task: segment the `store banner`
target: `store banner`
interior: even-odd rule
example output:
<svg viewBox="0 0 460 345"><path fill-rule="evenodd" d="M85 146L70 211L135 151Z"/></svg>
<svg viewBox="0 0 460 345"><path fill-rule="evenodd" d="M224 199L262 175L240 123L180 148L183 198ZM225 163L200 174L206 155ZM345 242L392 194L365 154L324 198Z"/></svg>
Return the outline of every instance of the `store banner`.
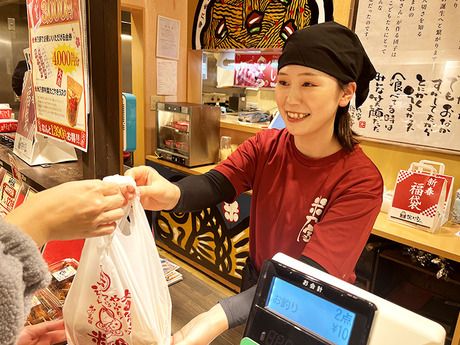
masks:
<svg viewBox="0 0 460 345"><path fill-rule="evenodd" d="M235 86L263 88L273 88L276 84L277 68L278 64L279 54L239 54L235 54L234 81Z"/></svg>
<svg viewBox="0 0 460 345"><path fill-rule="evenodd" d="M29 27L29 38L33 77L33 85L35 96L35 103L37 122L37 131L43 134L68 143L77 148L86 151L87 147L87 96L87 79L85 62L86 60L84 38L84 8L79 0L27 0L27 12Z"/></svg>

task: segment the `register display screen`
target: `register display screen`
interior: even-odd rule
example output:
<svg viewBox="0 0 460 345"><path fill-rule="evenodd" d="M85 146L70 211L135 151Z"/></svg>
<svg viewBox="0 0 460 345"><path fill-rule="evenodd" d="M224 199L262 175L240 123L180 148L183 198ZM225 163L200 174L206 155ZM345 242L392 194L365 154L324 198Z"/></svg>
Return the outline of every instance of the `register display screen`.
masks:
<svg viewBox="0 0 460 345"><path fill-rule="evenodd" d="M337 305L303 289L289 283L277 277L273 277L271 289L266 303L266 307L277 314L328 340L338 345L348 345L356 316L355 313Z"/></svg>

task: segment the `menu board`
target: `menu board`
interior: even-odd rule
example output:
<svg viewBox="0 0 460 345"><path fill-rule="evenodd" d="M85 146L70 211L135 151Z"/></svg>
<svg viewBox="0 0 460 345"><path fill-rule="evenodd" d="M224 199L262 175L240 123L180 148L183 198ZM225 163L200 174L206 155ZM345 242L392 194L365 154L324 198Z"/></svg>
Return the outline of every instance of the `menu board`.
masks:
<svg viewBox="0 0 460 345"><path fill-rule="evenodd" d="M29 30L29 40L32 65L37 123L37 131L43 134L66 142L83 151L87 151L87 113L88 101L86 63L86 45L83 26L84 20L84 4L78 0L27 0L27 10Z"/></svg>
<svg viewBox="0 0 460 345"><path fill-rule="evenodd" d="M369 98L358 110L352 108L353 128L357 133L366 137L399 143L415 144L427 148L444 149L460 154L460 45L459 35L460 0L368 0L359 2L357 11L355 31L360 38L378 73L375 79L371 82Z"/></svg>

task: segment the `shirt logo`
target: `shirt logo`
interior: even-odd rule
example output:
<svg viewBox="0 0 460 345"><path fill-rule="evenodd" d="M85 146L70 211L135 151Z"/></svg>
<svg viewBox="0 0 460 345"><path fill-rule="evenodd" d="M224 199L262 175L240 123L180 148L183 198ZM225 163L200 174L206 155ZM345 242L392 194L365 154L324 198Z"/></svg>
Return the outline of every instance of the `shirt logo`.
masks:
<svg viewBox="0 0 460 345"><path fill-rule="evenodd" d="M239 205L237 201L232 202L234 203L228 203L224 202L223 206L225 219L229 222L234 222L236 223L239 219L240 210L239 209Z"/></svg>
<svg viewBox="0 0 460 345"><path fill-rule="evenodd" d="M318 222L321 215L327 203L328 199L321 197L316 197L309 210L309 215L306 216L306 221L299 232L297 238L297 242L304 241L302 242L308 243L313 235L314 225Z"/></svg>

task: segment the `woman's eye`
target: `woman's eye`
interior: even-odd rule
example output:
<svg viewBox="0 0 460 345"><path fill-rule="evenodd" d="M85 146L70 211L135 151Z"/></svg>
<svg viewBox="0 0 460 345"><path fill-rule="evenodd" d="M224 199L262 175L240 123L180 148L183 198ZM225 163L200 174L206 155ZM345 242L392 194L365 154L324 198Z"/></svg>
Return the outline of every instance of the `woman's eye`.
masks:
<svg viewBox="0 0 460 345"><path fill-rule="evenodd" d="M302 85L302 86L306 87L315 86L313 84L308 82L304 82Z"/></svg>
<svg viewBox="0 0 460 345"><path fill-rule="evenodd" d="M283 80L282 80L278 80L278 85L285 86L289 84L285 81Z"/></svg>

